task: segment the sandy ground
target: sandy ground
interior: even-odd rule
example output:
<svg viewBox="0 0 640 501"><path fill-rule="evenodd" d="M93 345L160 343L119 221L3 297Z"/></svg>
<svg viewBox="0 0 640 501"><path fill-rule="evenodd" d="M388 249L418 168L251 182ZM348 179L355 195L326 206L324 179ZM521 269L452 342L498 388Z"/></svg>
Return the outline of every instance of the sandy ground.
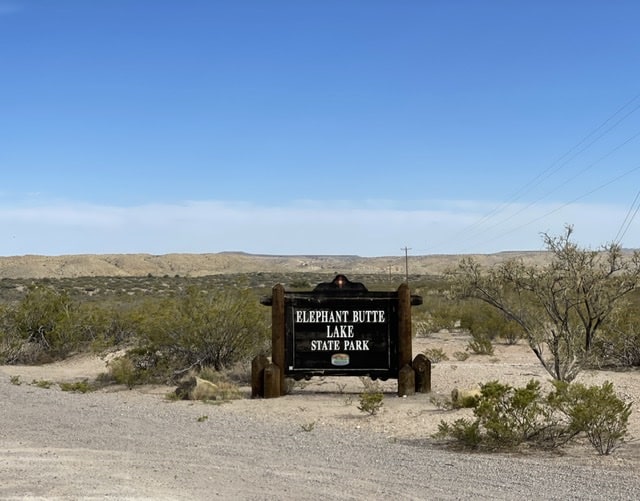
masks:
<svg viewBox="0 0 640 501"><path fill-rule="evenodd" d="M539 380L547 391L551 389L551 379L530 349L522 342L517 345L496 344L493 356L472 355L464 361L457 361L453 354L465 351L469 338L465 335L444 333L414 340L413 356L428 348L442 349L449 359L432 365L432 392L403 398L397 397L397 380L377 381L385 393L384 405L378 415L370 417L357 410L360 394L365 390L360 378L326 377L297 382L292 393L286 397L287 404L283 406L278 399L258 401L246 400L234 403L236 409L270 418L297 420L302 427L314 422L323 425L362 429L383 434L390 439L418 440L427 438L436 433L441 420L452 421L460 417L473 417L470 409L446 410L437 402L450 399L452 390L478 389L480 384L495 380L515 386L523 386L532 379ZM599 385L611 380L618 395L635 406L640 404L640 370L622 372L602 371L583 371L575 381L587 385ZM620 460L637 461L640 466L640 411L633 412L629 422L627 444L614 455ZM592 457L594 450L589 446L572 448L570 452L584 459Z"/></svg>
<svg viewBox="0 0 640 501"><path fill-rule="evenodd" d="M579 444L557 453L480 454L449 451L431 438L440 421L471 415L470 410L446 411L433 402L449 397L453 388L467 389L495 379L519 387L534 377L547 385L549 377L526 346L496 345L494 356L470 356L466 361L455 361L454 352L465 350L466 336L442 333L414 342L414 355L427 348L441 348L451 359L432 365L432 393L398 398L396 380L380 383L386 395L379 415L367 416L357 409L359 395L365 388L359 378L318 378L298 383L287 397L265 400L247 398L217 405L200 402L169 402L165 397L172 388L152 386L133 389L111 387L85 394L62 392L56 383L47 389L37 386L34 381L64 382L92 378L105 371L105 360L87 355L44 366L0 366L0 499L388 499L518 499L535 492L538 499L640 499L640 416L636 408L631 415L628 442L610 457L598 457L589 444ZM619 395L636 406L640 395L640 374L636 371L622 372L584 372L577 380L588 385L612 381Z"/></svg>

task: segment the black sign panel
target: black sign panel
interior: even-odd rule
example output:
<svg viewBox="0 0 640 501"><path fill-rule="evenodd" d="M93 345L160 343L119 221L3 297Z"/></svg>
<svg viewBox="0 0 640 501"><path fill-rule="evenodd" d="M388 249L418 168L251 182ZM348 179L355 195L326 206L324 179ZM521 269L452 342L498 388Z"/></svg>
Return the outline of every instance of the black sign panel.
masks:
<svg viewBox="0 0 640 501"><path fill-rule="evenodd" d="M318 374L351 375L367 374L382 377L397 377L397 299L387 294L366 292L346 297L334 297L322 294L292 294L285 300L287 341L285 375L314 375Z"/></svg>

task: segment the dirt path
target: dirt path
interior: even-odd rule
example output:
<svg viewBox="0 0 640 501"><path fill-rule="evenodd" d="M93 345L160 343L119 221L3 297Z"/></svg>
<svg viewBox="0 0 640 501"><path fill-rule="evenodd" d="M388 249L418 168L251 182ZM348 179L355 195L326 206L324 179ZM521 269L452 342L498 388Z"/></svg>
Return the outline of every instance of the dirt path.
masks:
<svg viewBox="0 0 640 501"><path fill-rule="evenodd" d="M433 395L395 397L395 381L386 382L383 411L373 418L359 413L354 402L363 387L357 378L315 380L284 398L268 400L245 399L219 405L196 402L170 402L162 395L171 389L143 388L132 390L110 388L86 394L63 392L55 385L47 389L29 383L35 379L55 381L81 379L105 370L100 359L81 359L40 367L0 367L0 499L335 499L520 499L534 495L539 499L640 499L640 449L634 441L611 457L598 457L590 447L577 446L560 455L548 454L514 455L458 453L442 449L430 437L440 419L453 420L461 411L442 411L430 401L433 396L449 394L453 387L464 387L493 379L507 380L517 384L535 377L547 379L523 347L499 347L493 358L473 357L463 362L442 362L433 366ZM611 379L627 398L638 401L638 373L585 373L585 382ZM420 341L452 353L460 348L460 340L445 337ZM632 414L631 432L638 437L638 416Z"/></svg>

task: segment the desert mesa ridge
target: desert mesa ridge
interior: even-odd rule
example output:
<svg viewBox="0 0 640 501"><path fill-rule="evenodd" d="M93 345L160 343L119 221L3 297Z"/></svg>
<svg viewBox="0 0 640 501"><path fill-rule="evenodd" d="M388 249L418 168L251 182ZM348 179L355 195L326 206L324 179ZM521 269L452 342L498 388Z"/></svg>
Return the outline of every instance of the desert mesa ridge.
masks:
<svg viewBox="0 0 640 501"><path fill-rule="evenodd" d="M241 252L222 252L197 254L177 253L159 255L143 254L86 254L53 256L33 255L0 257L0 277L13 279L70 278L97 276L189 276L194 277L223 274L250 273L295 273L394 274L405 274L405 256L366 257L342 255L272 255L249 254ZM418 255L408 257L409 273L421 275L439 275L452 268L465 256L461 255ZM492 253L472 255L482 266L491 266L509 259L517 257L530 262L543 262L548 254L542 251Z"/></svg>

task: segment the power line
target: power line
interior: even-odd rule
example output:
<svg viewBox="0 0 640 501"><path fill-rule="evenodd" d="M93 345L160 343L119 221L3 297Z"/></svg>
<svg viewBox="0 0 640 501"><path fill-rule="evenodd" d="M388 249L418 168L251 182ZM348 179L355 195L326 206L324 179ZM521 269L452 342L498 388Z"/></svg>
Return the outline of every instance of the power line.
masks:
<svg viewBox="0 0 640 501"><path fill-rule="evenodd" d="M640 137L640 132L638 132L614 148L586 167L567 179L545 194L521 208L504 219L485 229L491 229L497 226L505 223L532 207L552 194L556 192L571 182L591 169L596 165L610 156L618 150L636 138ZM597 191L601 188L598 188L594 191Z"/></svg>
<svg viewBox="0 0 640 501"><path fill-rule="evenodd" d="M584 137L548 167L527 183L519 190L506 202L502 204L480 220L479 223L490 217L494 213L498 213L519 199L533 188L559 171L580 154L585 151L640 108L640 103L636 106L602 133L589 142L585 146L581 148L567 159L570 154L600 130L623 110L638 98L640 93L626 103L610 116L596 128ZM618 147L614 151L636 137L631 138ZM580 172L583 172L594 166L592 165ZM605 155L600 161L608 155Z"/></svg>
<svg viewBox="0 0 640 501"><path fill-rule="evenodd" d="M613 241L616 244L620 244L620 243L628 230L633 220L637 214L640 209L640 203L638 203L640 199L640 191L638 191L615 237Z"/></svg>
<svg viewBox="0 0 640 501"><path fill-rule="evenodd" d="M558 172L579 155L595 144L599 140L610 132L640 108L640 104L636 105L608 127L607 126L626 109L628 109L640 96L640 92L625 103L599 125L585 136L550 165L518 190L505 202L497 206L479 219L468 225L447 239L447 241L455 240L463 235L468 237L470 232L477 233L485 223L493 219L531 190ZM640 135L639 133L630 138L590 165L549 192L505 219L493 224L490 228L503 224L525 210L531 207L575 178L590 169L596 164L612 154L626 144ZM444 242L430 248L433 249L443 247Z"/></svg>
<svg viewBox="0 0 640 501"><path fill-rule="evenodd" d="M569 201L542 215L503 233L499 237L493 238L489 241L493 241L513 233L527 226L543 219L553 214L602 189L612 184L626 176L636 171L640 170L640 165L635 167L589 191ZM482 244L490 242L485 240ZM636 208L636 213L639 211Z"/></svg>

